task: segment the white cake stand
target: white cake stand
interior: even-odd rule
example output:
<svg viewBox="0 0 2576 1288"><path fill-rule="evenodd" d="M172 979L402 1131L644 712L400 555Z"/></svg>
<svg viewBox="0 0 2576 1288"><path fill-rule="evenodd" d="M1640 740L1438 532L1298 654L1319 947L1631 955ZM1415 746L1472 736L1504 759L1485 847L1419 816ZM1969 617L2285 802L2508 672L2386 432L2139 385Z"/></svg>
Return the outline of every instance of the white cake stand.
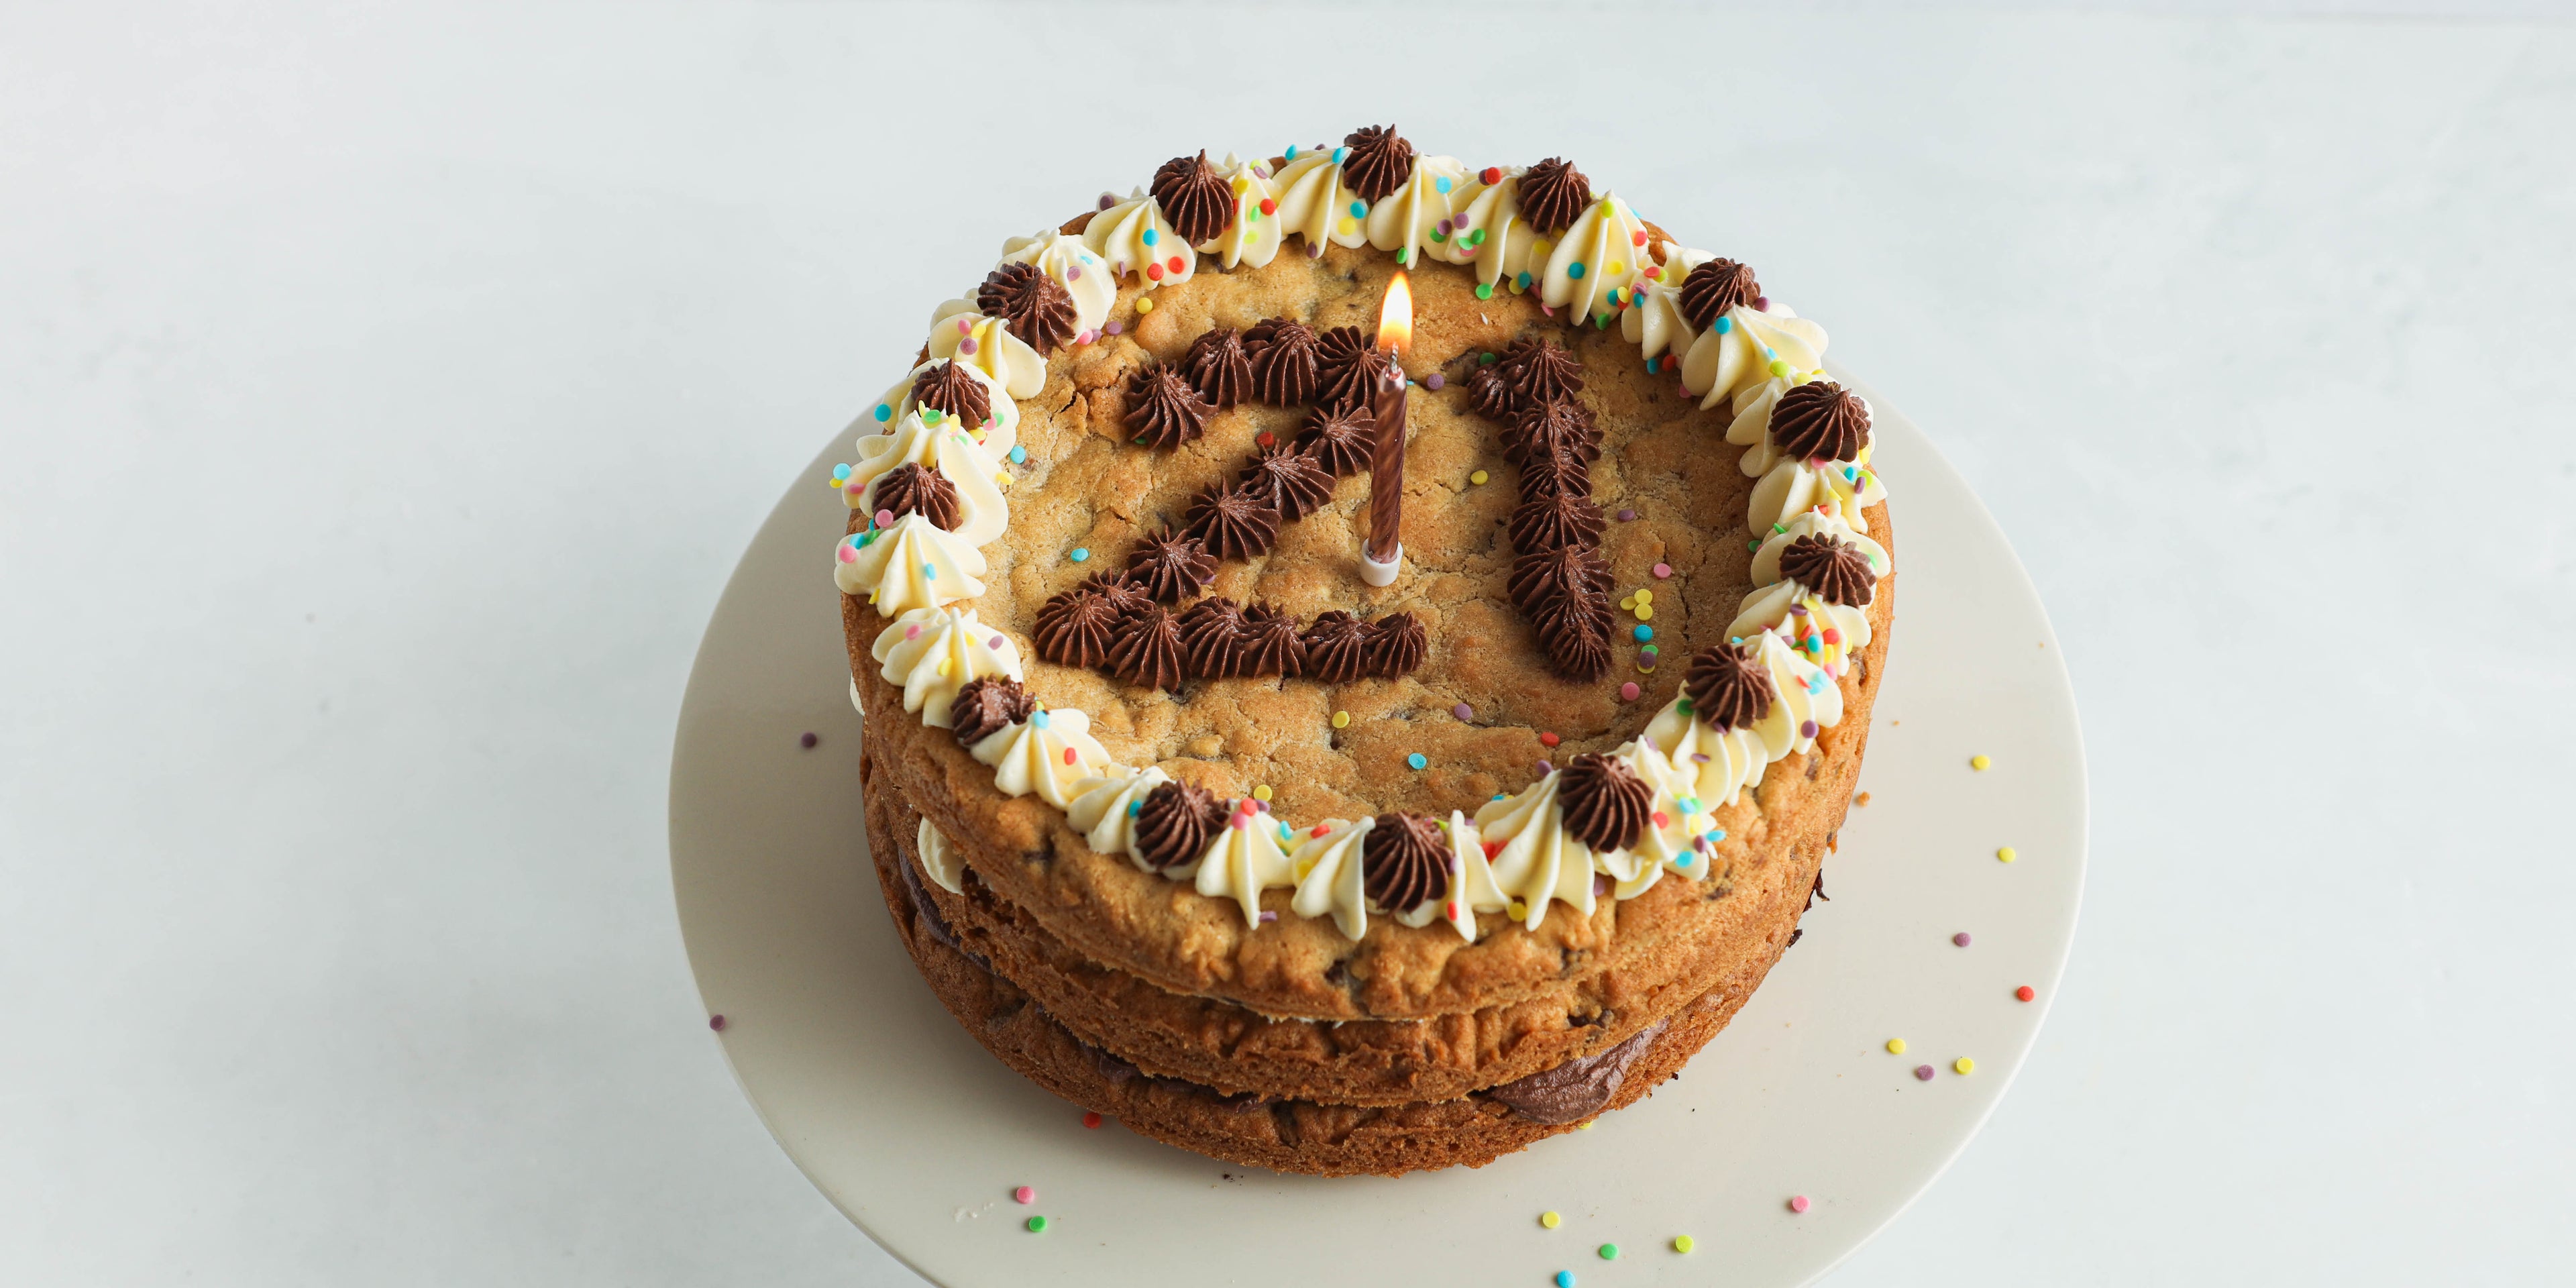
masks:
<svg viewBox="0 0 2576 1288"><path fill-rule="evenodd" d="M2055 638L2031 584L1991 516L1917 428L1867 390L1899 528L1899 618L1861 783L1871 803L1853 810L1802 938L1726 1030L1648 1101L1481 1169L1333 1181L1253 1171L1191 1155L1082 1116L987 1055L931 997L895 937L868 861L857 775L860 719L851 708L829 554L846 512L820 480L850 446L840 434L786 492L740 562L709 625L683 701L670 788L673 877L687 949L708 1013L726 1018L719 1040L748 1097L786 1152L840 1209L899 1260L946 1288L1027 1285L1547 1284L1563 1268L1592 1285L1655 1283L1803 1284L1826 1273L1926 1189L1990 1115L2031 1049L2067 956L2082 888L2087 805L2079 727Z"/></svg>

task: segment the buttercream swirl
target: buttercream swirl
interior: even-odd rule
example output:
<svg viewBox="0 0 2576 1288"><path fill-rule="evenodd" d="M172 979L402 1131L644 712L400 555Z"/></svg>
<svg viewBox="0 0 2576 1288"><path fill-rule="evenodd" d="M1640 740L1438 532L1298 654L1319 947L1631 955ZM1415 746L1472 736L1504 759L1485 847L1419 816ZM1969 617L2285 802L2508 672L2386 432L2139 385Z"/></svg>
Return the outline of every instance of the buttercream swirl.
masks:
<svg viewBox="0 0 2576 1288"><path fill-rule="evenodd" d="M1702 395L1702 409L1713 408L1735 396L1741 390L1773 377L1819 371L1827 339L1824 329L1781 304L1771 303L1766 311L1757 301L1739 304L1724 311L1700 331L1682 358L1682 381L1684 389Z"/></svg>
<svg viewBox="0 0 2576 1288"><path fill-rule="evenodd" d="M1637 345L1655 373L1678 368L1680 356L1687 352L1701 328L1690 319L1684 292L1691 271L1713 258L1708 252L1684 248L1666 241L1655 248L1662 253L1661 264L1650 263L1644 271L1645 280L1636 289L1634 303L1620 315L1622 336Z"/></svg>
<svg viewBox="0 0 2576 1288"><path fill-rule="evenodd" d="M1161 769L1150 766L1134 771L1121 770L1084 779L1076 785L1076 795L1066 811L1070 824L1085 835L1086 842L1095 853L1127 856L1141 871L1158 871L1137 849L1135 820L1147 795L1170 778ZM1185 878L1187 871L1170 874Z"/></svg>
<svg viewBox="0 0 2576 1288"><path fill-rule="evenodd" d="M1436 239L1439 255L1452 264L1473 265L1488 295L1499 286L1524 290L1529 283L1534 250L1540 239L1520 213L1519 188L1524 170L1490 168L1475 175L1455 196L1454 212L1444 238Z"/></svg>
<svg viewBox="0 0 2576 1288"><path fill-rule="evenodd" d="M995 787L1007 797L1033 794L1061 811L1075 796L1075 784L1114 768L1114 763L1089 733L1088 715L1077 708L1034 710L1027 719L987 736L970 750L973 758L995 769Z"/></svg>
<svg viewBox="0 0 2576 1288"><path fill-rule="evenodd" d="M1414 160L1408 176L1395 190L1372 206L1366 224L1370 243L1379 250L1393 251L1399 265L1419 268L1427 251L1438 250L1441 240L1449 236L1458 201L1463 197L1468 177L1465 167L1455 157L1423 156Z"/></svg>
<svg viewBox="0 0 2576 1288"><path fill-rule="evenodd" d="M1354 249L1367 243L1367 201L1350 190L1343 165L1333 157L1333 149L1320 145L1296 150L1275 171L1277 216L1283 232L1303 237L1310 257L1320 257L1327 242Z"/></svg>
<svg viewBox="0 0 2576 1288"><path fill-rule="evenodd" d="M998 481L1005 476L986 448L965 434L956 422L941 415L936 425L924 419L937 412L917 411L904 417L891 433L866 436L856 441L858 458L839 486L846 504L867 515L876 515L875 486L880 478L907 464L936 469L954 489L957 514L954 535L970 547L979 547L1000 537L1007 526L1008 514Z"/></svg>
<svg viewBox="0 0 2576 1288"><path fill-rule="evenodd" d="M1000 261L1004 263L1026 263L1035 265L1064 286L1074 305L1078 334L1096 333L1106 322L1117 297L1116 277L1087 245L1082 236L1049 229L1030 236L1008 238Z"/></svg>
<svg viewBox="0 0 2576 1288"><path fill-rule="evenodd" d="M961 687L975 679L998 676L1016 681L1026 678L1016 644L1006 636L981 623L972 607L914 608L895 617L875 638L870 654L880 665L880 678L903 689L904 710L917 713L932 727L953 727L949 709Z"/></svg>
<svg viewBox="0 0 2576 1288"><path fill-rule="evenodd" d="M862 596L882 616L895 617L915 608L933 608L984 594L987 565L982 553L957 534L944 531L919 514L904 516L890 529L871 529L845 537L838 547L835 581L844 594Z"/></svg>
<svg viewBox="0 0 2576 1288"><path fill-rule="evenodd" d="M1220 168L1231 196L1229 223L1213 239L1198 246L1200 251L1217 255L1222 266L1229 271L1239 266L1265 267L1276 256L1284 233L1278 214L1278 190L1270 178L1267 167L1257 162L1243 161L1230 154Z"/></svg>
<svg viewBox="0 0 2576 1288"><path fill-rule="evenodd" d="M1018 335L1012 333L1005 319L981 315L974 300L959 299L946 302L935 312L927 343L929 359L954 359L977 368L994 379L1011 398L1033 398L1045 387L1045 359Z"/></svg>
<svg viewBox="0 0 2576 1288"><path fill-rule="evenodd" d="M915 838L916 852L922 869L932 882L952 894L963 894L962 886L963 864L956 850L925 816L917 826Z"/></svg>
<svg viewBox="0 0 2576 1288"><path fill-rule="evenodd" d="M1288 859L1295 887L1290 909L1302 917L1331 916L1340 932L1354 942L1366 936L1369 901L1365 886L1365 841L1377 823L1372 817L1354 821L1328 819L1299 840Z"/></svg>
<svg viewBox="0 0 2576 1288"><path fill-rule="evenodd" d="M1866 509L1886 499L1885 489L1865 461L1819 463L1782 456L1754 487L1748 506L1748 527L1757 532L1787 523L1804 513L1815 512L1834 517L1859 532L1867 531Z"/></svg>
<svg viewBox="0 0 2576 1288"><path fill-rule="evenodd" d="M1294 886L1296 882L1282 843L1280 824L1269 814L1249 808L1254 802L1239 801L1201 855L1194 888L1205 897L1234 899L1241 905L1247 926L1258 926L1261 920L1260 895L1266 889Z"/></svg>
<svg viewBox="0 0 2576 1288"><path fill-rule="evenodd" d="M1541 301L1552 308L1568 308L1578 320L1608 315L1625 296L1650 262L1645 224L1616 195L1605 193L1582 213L1550 249L1541 281Z"/></svg>
<svg viewBox="0 0 2576 1288"><path fill-rule="evenodd" d="M1489 853L1490 872L1497 889L1510 898L1514 915L1529 930L1538 929L1551 900L1567 903L1578 914L1588 918L1595 908L1593 879L1594 857L1588 845L1564 828L1558 802L1561 771L1553 771L1519 793L1481 806L1475 816L1475 823Z"/></svg>
<svg viewBox="0 0 2576 1288"><path fill-rule="evenodd" d="M1127 200L1116 203L1094 215L1085 226L1082 236L1088 249L1107 263L1117 276L1140 275L1154 285L1170 285L1189 280L1195 273L1196 249L1173 228L1159 203L1139 188Z"/></svg>

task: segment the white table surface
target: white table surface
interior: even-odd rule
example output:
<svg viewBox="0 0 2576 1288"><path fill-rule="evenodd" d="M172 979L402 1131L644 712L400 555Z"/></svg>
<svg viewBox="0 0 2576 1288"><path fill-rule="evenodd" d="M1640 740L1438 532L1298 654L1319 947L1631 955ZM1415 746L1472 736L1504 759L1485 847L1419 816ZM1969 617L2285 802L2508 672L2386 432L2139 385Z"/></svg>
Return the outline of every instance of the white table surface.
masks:
<svg viewBox="0 0 2576 1288"><path fill-rule="evenodd" d="M1268 149L1391 118L1432 150L1509 160L1563 151L1691 241L1744 259L1938 439L1998 514L2049 600L2084 705L2096 819L2085 921L2052 1023L2014 1093L1955 1170L1833 1284L2524 1283L2565 1273L2576 854L2562 822L2576 695L2576 323L2576 30L2516 23L1844 10L1811 14L1373 5L1238 21L1035 5L986 12L553 8L535 14L12 6L0 13L0 1197L0 1279L22 1284L912 1284L793 1171L732 1086L695 1002L670 903L663 814L672 720L699 631L737 552L818 438L896 376L934 305L978 278L1004 235L1054 221L1186 147Z"/></svg>

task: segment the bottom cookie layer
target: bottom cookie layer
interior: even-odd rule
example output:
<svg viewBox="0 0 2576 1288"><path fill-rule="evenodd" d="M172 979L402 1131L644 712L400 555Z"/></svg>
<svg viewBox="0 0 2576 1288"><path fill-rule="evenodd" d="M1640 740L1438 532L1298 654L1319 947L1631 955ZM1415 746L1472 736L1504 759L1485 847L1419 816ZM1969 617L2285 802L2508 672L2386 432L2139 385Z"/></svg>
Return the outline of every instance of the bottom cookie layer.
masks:
<svg viewBox="0 0 2576 1288"><path fill-rule="evenodd" d="M867 823L881 891L914 962L941 1002L987 1050L1019 1073L1081 1108L1116 1118L1140 1134L1217 1159L1280 1171L1324 1175L1398 1174L1463 1165L1476 1167L1649 1095L1723 1028L1777 958L1755 959L1622 1049L1509 1086L1450 1100L1370 1108L1228 1095L1180 1080L1150 1077L1082 1042L1020 989L961 948L922 889L908 831L896 825L904 810L877 791L868 799Z"/></svg>

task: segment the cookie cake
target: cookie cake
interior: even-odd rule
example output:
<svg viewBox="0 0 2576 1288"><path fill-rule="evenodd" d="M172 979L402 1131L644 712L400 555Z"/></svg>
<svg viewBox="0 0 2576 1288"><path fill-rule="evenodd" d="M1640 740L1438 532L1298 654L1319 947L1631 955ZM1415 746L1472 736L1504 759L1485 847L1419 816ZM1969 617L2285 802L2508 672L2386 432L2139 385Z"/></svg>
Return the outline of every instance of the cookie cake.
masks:
<svg viewBox="0 0 2576 1288"><path fill-rule="evenodd" d="M977 1042L1052 1093L1149 1136L1233 1163L1336 1176L1482 1164L1645 1097L1723 1027L1795 937L1853 792L1891 629L1893 539L1864 400L1821 371L1824 330L1767 295L1753 267L1682 244L1565 159L1476 168L1375 126L1264 158L1176 156L1129 195L1005 245L979 285L934 310L927 344L860 424L854 460L832 471L851 518L832 555L865 740L860 769L871 848L889 910L923 978Z"/></svg>

